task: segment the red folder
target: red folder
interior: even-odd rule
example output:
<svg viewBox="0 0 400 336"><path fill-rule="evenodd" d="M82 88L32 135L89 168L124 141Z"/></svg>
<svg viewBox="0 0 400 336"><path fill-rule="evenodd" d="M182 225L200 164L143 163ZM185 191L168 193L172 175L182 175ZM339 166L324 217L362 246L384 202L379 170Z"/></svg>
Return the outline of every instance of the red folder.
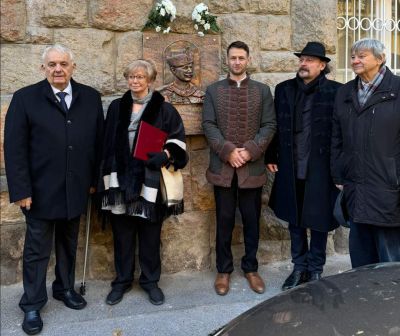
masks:
<svg viewBox="0 0 400 336"><path fill-rule="evenodd" d="M133 156L137 159L144 160L148 160L148 153L153 152L161 152L164 144L167 137L167 133L143 121L141 121L138 132L137 138L136 145Z"/></svg>

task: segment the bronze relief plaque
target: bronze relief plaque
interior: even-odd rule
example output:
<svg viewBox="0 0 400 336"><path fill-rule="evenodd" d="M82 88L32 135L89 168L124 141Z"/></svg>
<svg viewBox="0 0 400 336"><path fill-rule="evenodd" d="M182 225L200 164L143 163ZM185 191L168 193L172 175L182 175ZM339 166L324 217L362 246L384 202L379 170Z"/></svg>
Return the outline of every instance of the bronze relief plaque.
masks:
<svg viewBox="0 0 400 336"><path fill-rule="evenodd" d="M143 58L153 60L159 74L155 83L155 87L164 95L165 99L173 104L177 109L182 117L187 135L202 134L201 121L201 110L206 88L208 85L218 80L221 68L220 61L220 35L206 35L203 37L193 34L161 34L154 32L144 32L143 39Z"/></svg>

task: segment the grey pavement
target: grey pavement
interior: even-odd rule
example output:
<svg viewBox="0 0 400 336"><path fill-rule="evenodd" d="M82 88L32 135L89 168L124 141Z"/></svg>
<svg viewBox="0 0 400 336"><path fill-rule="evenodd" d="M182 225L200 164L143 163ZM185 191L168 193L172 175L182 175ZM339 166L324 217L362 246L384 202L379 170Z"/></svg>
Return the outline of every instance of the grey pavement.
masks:
<svg viewBox="0 0 400 336"><path fill-rule="evenodd" d="M112 306L105 304L104 300L110 289L110 282L89 280L86 284L88 289L85 298L89 304L84 310L78 311L72 310L64 306L62 302L54 300L51 296L51 286L48 287L49 301L40 313L45 324L41 336L67 336L71 335L92 336L178 336L182 335L199 336L206 336L214 330L224 325L238 315L262 301L280 293L280 286L291 270L291 261L285 261L259 266L259 272L266 282L266 292L261 295L255 293L248 287L247 282L238 268L233 272L231 280L231 291L225 296L219 296L214 293L213 286L215 272L211 271L197 272L182 272L174 274L162 275L159 285L164 291L166 298L165 305L155 306L149 302L146 294L135 284L132 290L124 295L124 299L119 304ZM23 313L17 306L23 290L21 284L1 286L1 336L18 335L25 335L21 328ZM335 274L350 269L350 263L349 256L336 254L327 258L327 262L324 272L325 276Z"/></svg>

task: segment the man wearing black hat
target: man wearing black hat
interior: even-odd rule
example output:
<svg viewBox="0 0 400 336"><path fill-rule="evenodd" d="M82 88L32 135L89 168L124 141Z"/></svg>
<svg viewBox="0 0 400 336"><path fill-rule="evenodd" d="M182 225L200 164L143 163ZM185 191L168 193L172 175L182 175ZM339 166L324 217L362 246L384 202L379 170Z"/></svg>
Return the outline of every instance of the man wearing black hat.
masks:
<svg viewBox="0 0 400 336"><path fill-rule="evenodd" d="M325 48L320 42L309 42L301 53L294 53L299 59L299 66L296 78L278 84L275 91L275 103L278 131L266 153L265 160L268 170L275 174L275 178L269 204L278 218L288 222L291 241L291 252L294 269L282 286L283 290L292 288L304 282L320 279L326 259L326 248L328 232L339 226L332 217L333 207L337 194L337 190L330 176L330 155L331 125L334 101L336 93L341 84L327 79L325 75L329 72L328 63L330 59L325 56ZM309 245L307 238L307 229L310 229L311 240Z"/></svg>

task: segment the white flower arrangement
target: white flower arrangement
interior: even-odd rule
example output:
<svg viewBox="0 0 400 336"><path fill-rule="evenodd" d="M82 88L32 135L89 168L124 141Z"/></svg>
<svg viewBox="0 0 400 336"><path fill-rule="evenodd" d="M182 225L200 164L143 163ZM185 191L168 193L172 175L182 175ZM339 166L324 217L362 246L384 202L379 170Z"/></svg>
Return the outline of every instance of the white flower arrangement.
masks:
<svg viewBox="0 0 400 336"><path fill-rule="evenodd" d="M203 3L199 3L201 4L196 5L192 13L192 19L194 22L194 27L197 32L198 30L198 35L200 36L204 36L206 32L211 31L216 32L220 32L220 28L218 26L216 22L216 16L210 15L208 7Z"/></svg>
<svg viewBox="0 0 400 336"><path fill-rule="evenodd" d="M149 29L155 29L156 32L161 32L165 34L169 33L172 28L168 25L175 20L176 16L176 8L174 4L173 4L171 0L163 0L160 2L156 3L155 7L151 11L148 17L148 20L142 30Z"/></svg>

